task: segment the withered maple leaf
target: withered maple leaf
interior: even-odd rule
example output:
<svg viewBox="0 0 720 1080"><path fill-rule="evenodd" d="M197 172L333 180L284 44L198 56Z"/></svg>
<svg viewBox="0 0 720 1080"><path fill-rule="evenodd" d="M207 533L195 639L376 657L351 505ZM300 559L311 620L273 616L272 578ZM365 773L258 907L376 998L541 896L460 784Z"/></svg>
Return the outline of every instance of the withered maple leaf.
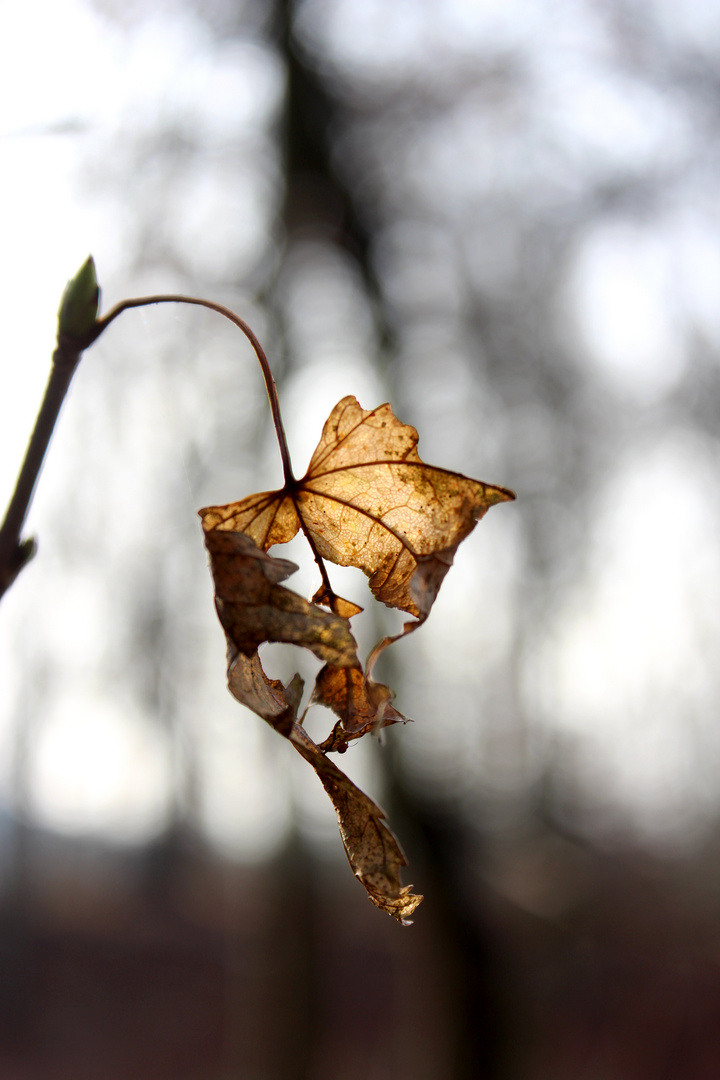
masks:
<svg viewBox="0 0 720 1080"><path fill-rule="evenodd" d="M303 479L289 481L278 491L261 493L224 506L209 507L200 511L205 531L218 530L244 533L266 552L272 545L289 542L301 528L315 555L340 565L359 567L368 577L371 590L386 605L406 611L424 622L460 543L493 504L514 499L512 491L422 463L417 451L418 435L416 429L397 420L388 403L373 410L363 410L355 398L348 395L336 405L324 427L321 439ZM326 581L314 598L333 607L337 599Z"/></svg>
<svg viewBox="0 0 720 1080"><path fill-rule="evenodd" d="M398 421L387 404L366 412L350 395L333 408L304 478L293 477L286 448L281 441L286 482L281 490L253 495L225 506L210 506L200 511L216 587L216 607L228 640L228 680L232 694L275 727L313 765L335 806L345 849L354 872L376 904L403 922L421 900L400 885L399 870L406 860L381 811L325 756L328 752L345 750L349 741L405 719L392 705L393 691L372 679L372 668L382 649L426 620L460 543L493 504L515 498L511 491L422 463L417 451L417 430ZM323 560L362 569L377 600L416 617L397 636L385 638L372 650L363 671L348 621L362 609L333 592ZM308 738L297 715L303 684L297 675L286 687L264 674L257 651L263 641L283 641L307 647L326 663L317 677L310 704L322 704L336 713L340 721L320 747ZM278 584L295 569L294 564L268 556L269 547L290 541L302 529L320 570L322 582L310 603ZM284 437L277 412L275 429Z"/></svg>

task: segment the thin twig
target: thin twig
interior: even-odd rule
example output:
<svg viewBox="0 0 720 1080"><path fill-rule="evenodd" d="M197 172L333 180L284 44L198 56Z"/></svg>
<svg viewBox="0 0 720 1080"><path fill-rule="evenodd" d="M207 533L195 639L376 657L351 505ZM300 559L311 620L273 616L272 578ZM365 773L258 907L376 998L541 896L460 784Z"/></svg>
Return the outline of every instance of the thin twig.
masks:
<svg viewBox="0 0 720 1080"><path fill-rule="evenodd" d="M8 589L24 566L29 562L35 551L34 542L19 540L43 462L61 407L83 351L65 341L60 341L53 355L53 362L42 402L8 509L0 533L0 599Z"/></svg>

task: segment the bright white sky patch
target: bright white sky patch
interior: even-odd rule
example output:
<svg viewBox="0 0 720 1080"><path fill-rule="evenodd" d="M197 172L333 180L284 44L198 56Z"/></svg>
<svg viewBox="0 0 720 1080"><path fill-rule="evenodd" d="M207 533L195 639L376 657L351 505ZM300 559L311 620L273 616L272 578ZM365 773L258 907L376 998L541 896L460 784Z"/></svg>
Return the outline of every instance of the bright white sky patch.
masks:
<svg viewBox="0 0 720 1080"><path fill-rule="evenodd" d="M25 5L19 4L3 10L3 30L0 41L0 135L23 135L35 129L63 126L71 122L92 122L113 111L122 93L121 83L118 77L121 59L116 47L116 40L106 25L87 4L73 0L65 0L61 5L48 2Z"/></svg>
<svg viewBox="0 0 720 1080"><path fill-rule="evenodd" d="M673 43L679 42L700 54L715 59L720 51L720 9L714 0L682 0L682 4L674 0L645 0L645 7L651 19L655 19Z"/></svg>
<svg viewBox="0 0 720 1080"><path fill-rule="evenodd" d="M683 373L685 359L672 252L665 238L656 231L625 222L610 222L589 233L578 253L570 286L570 311L574 311L581 340L588 356L614 388L643 401L652 401L673 387Z"/></svg>
<svg viewBox="0 0 720 1080"><path fill-rule="evenodd" d="M29 761L30 804L40 824L72 833L78 832L125 842L141 842L153 838L165 824L169 813L170 775L166 741L159 729L135 718L130 708L112 704L100 688L88 688L60 698L50 715L41 722Z"/></svg>

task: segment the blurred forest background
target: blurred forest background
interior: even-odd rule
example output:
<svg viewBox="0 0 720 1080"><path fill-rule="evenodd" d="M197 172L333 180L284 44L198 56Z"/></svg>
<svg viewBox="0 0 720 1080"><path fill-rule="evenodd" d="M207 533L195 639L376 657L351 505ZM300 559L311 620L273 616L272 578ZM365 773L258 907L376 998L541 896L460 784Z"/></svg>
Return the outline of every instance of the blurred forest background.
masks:
<svg viewBox="0 0 720 1080"><path fill-rule="evenodd" d="M632 1080L720 1076L720 167L720 8L710 0L166 0L64 0L24 5L0 2L1 286L0 497L9 497L49 366L61 288L92 251L107 307L125 296L180 290L225 302L250 322L271 356L297 471L303 470L333 404L350 392L368 409L390 399L399 418L418 427L423 460L517 490L518 503L493 510L461 548L427 625L395 648L382 671L412 723L350 749L342 767L385 807L411 862L404 879L427 897L405 931L374 909L346 867L330 802L298 755L226 693L224 652L196 510L280 484L280 465L257 361L237 330L205 311L164 307L125 314L84 357L61 418L28 525L41 546L0 609L0 1080L161 1080L471 1080ZM300 547L291 549L301 568L289 586L308 595L318 585ZM348 570L338 589L364 604L366 580ZM388 622L359 624L361 645L397 622ZM267 659L285 676L300 662L278 651ZM309 720L313 733L329 730L328 714Z"/></svg>

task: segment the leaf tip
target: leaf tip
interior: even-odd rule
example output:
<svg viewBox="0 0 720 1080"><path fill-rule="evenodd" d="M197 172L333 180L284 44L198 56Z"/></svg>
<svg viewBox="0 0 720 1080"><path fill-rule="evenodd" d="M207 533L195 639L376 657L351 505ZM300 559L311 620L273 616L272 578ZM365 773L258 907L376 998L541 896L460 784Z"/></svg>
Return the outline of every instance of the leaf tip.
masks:
<svg viewBox="0 0 720 1080"><path fill-rule="evenodd" d="M491 489L490 498L490 505L492 505L506 501L509 502L515 501L517 497L516 493L511 489L502 487L495 487Z"/></svg>
<svg viewBox="0 0 720 1080"><path fill-rule="evenodd" d="M413 925L413 920L409 918L424 899L423 894L412 894L412 885L402 887L398 896L394 899L368 891L368 897L373 904L393 917L401 926L406 927Z"/></svg>

